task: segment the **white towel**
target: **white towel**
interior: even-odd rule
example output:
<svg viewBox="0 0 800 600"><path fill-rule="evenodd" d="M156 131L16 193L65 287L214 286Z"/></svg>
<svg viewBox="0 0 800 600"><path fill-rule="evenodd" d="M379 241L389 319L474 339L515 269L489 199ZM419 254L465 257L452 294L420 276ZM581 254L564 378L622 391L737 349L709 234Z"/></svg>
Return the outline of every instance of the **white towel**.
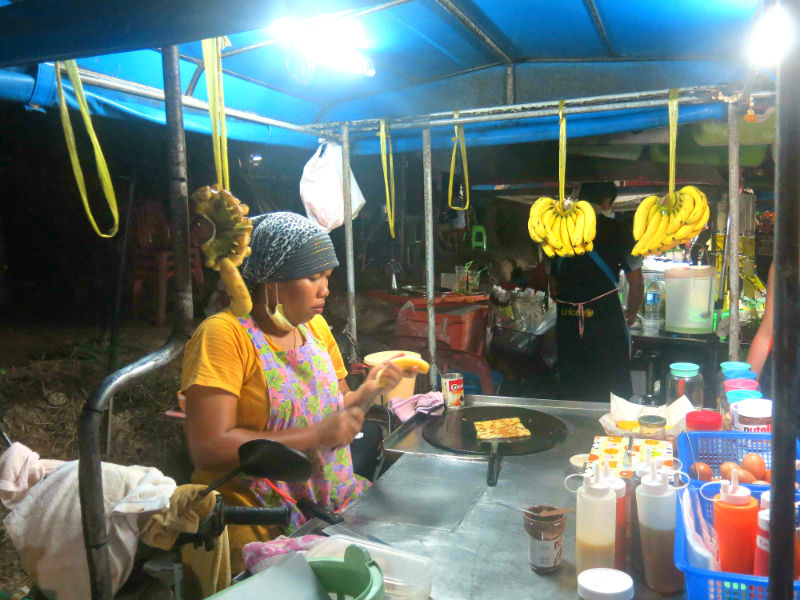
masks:
<svg viewBox="0 0 800 600"><path fill-rule="evenodd" d="M6 508L13 510L30 488L61 465L63 461L47 459L40 459L39 455L20 443L16 442L0 456L0 499Z"/></svg>
<svg viewBox="0 0 800 600"><path fill-rule="evenodd" d="M64 464L29 489L3 522L27 572L47 598L62 600L82 600L91 597L88 568L82 530L78 486L78 461L71 461ZM130 574L137 546L139 525L154 512L168 510L170 497L176 486L175 482L154 468L135 466L126 467L103 462L102 466L105 516L108 529L109 552L113 593L118 590Z"/></svg>

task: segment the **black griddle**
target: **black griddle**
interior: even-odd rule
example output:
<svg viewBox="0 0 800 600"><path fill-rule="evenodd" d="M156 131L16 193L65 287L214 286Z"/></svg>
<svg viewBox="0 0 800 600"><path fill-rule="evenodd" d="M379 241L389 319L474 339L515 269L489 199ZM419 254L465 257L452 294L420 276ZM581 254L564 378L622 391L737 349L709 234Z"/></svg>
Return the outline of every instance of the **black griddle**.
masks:
<svg viewBox="0 0 800 600"><path fill-rule="evenodd" d="M447 410L442 417L429 417L422 430L423 437L434 446L459 453L472 454L487 454L489 459L487 483L490 487L496 485L503 455L520 455L541 452L554 447L563 442L567 435L567 427L560 419L539 411L522 407L502 406L490 406L486 405ZM517 438L499 438L491 440L478 440L474 422L511 417L518 417L520 421L531 433L531 437Z"/></svg>

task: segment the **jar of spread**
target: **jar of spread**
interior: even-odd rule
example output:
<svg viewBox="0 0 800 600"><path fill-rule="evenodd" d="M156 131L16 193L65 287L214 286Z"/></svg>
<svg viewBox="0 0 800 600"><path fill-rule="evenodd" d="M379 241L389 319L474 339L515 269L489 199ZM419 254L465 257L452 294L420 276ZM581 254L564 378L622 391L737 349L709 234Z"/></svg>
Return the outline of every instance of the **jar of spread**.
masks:
<svg viewBox="0 0 800 600"><path fill-rule="evenodd" d="M767 433L771 432L772 401L767 399L757 399L753 398L739 401L732 406L731 410L734 430L746 432L763 433Z"/></svg>
<svg viewBox="0 0 800 600"><path fill-rule="evenodd" d="M530 535L530 562L532 569L538 573L550 573L556 571L560 566L562 555L562 537L566 527L566 515L562 513L548 516L546 512L560 510L555 507L543 505L530 506L523 515L525 531Z"/></svg>

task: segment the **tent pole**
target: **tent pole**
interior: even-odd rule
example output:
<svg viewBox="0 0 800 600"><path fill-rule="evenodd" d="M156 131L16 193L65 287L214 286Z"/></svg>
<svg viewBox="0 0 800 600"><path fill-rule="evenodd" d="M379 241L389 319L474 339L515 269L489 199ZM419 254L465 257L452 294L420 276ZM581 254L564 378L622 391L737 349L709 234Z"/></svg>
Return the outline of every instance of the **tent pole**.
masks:
<svg viewBox="0 0 800 600"><path fill-rule="evenodd" d="M729 181L728 200L729 214L727 235L728 239L729 297L729 360L738 362L740 354L740 329L739 308L740 286L739 233L740 229L739 196L739 113L737 109L737 102L728 102L728 133Z"/></svg>
<svg viewBox="0 0 800 600"><path fill-rule="evenodd" d="M348 342L348 360L351 364L359 361L357 336L354 275L354 248L351 189L351 175L349 125L345 123L341 128L343 179L343 192L346 258L348 321L346 331Z"/></svg>
<svg viewBox="0 0 800 600"><path fill-rule="evenodd" d="M507 64L505 68L505 101L507 105L513 105L515 102L515 68L513 64Z"/></svg>
<svg viewBox="0 0 800 600"><path fill-rule="evenodd" d="M438 382L436 362L436 326L434 304L434 277L433 202L432 159L431 146L431 133L429 128L424 128L422 132L423 156L424 200L424 226L425 248L426 278L427 317L428 329L428 346L431 362L429 374L431 387L434 391L438 389Z"/></svg>
<svg viewBox="0 0 800 600"><path fill-rule="evenodd" d="M793 598L794 512L795 436L797 432L798 364L798 332L800 317L797 310L800 288L798 279L800 239L800 104L796 101L800 94L800 45L795 38L788 53L777 66L777 163L775 169L775 201L774 272L773 387L771 508L770 535L769 600L787 600ZM794 0L781 3L795 26L800 22L800 2Z"/></svg>

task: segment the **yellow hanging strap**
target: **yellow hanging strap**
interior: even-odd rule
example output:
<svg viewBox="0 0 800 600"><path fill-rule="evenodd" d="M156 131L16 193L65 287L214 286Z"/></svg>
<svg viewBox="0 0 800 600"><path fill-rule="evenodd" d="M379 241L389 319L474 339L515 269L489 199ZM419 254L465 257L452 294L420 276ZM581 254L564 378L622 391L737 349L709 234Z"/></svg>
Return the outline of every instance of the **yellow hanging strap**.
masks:
<svg viewBox="0 0 800 600"><path fill-rule="evenodd" d="M381 119L379 132L380 142L381 157L385 187L387 216L389 224L389 228L392 239L396 238L394 229L395 219L395 183L392 146L391 137L388 132L388 127L385 119ZM388 145L388 170L387 167L387 143Z"/></svg>
<svg viewBox="0 0 800 600"><path fill-rule="evenodd" d="M450 209L465 211L469 209L470 197L470 190L466 146L464 136L463 125L456 124L454 129L455 133L454 142L451 160L448 195L448 205ZM463 207L453 206L452 200L453 196L453 186L456 163L456 154L458 146L460 146L462 162L464 174L465 198L465 204ZM454 118L458 118L459 113L454 111Z"/></svg>
<svg viewBox="0 0 800 600"><path fill-rule="evenodd" d="M669 175L668 192L671 199L675 198L674 194L675 188L675 173L676 151L678 120L678 99L679 91L676 87L669 90L668 103L669 125Z"/></svg>
<svg viewBox="0 0 800 600"><path fill-rule="evenodd" d="M113 186L106 162L93 127L87 101L82 86L77 66L74 60L68 60L62 63L56 63L55 67L59 102L59 110L71 163L86 214L95 232L102 238L111 238L118 232L119 214ZM106 233L101 232L93 216L88 200L82 169L80 165L74 133L71 123L62 85L60 70L60 64L65 66L86 128L93 147L98 173L105 198L113 217L113 224L110 230Z"/></svg>
<svg viewBox="0 0 800 600"><path fill-rule="evenodd" d="M565 100L560 100L558 108L559 114L559 202L562 207L565 196L565 178L566 156L566 120L563 114L565 104Z"/></svg>
<svg viewBox="0 0 800 600"><path fill-rule="evenodd" d="M231 44L225 37L202 40L203 59L206 77L207 92L212 129L212 142L218 183L223 189L230 190L227 145L227 136L223 87L221 50Z"/></svg>

